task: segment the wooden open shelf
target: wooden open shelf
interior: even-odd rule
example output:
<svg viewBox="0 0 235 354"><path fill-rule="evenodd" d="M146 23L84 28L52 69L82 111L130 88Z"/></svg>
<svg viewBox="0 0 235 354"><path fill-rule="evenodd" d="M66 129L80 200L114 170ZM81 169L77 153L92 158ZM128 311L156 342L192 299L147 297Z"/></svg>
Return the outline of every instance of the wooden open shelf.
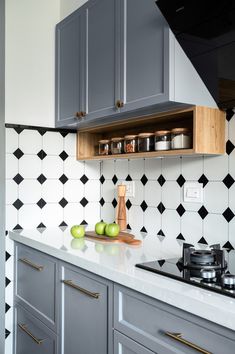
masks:
<svg viewBox="0 0 235 354"><path fill-rule="evenodd" d="M127 120L123 120L107 125L79 130L77 134L77 160L96 160L119 159L147 158L158 157L193 155L217 155L225 153L225 113L219 109L197 106L193 106L185 109L171 111L153 115L138 117ZM136 153L100 156L98 154L98 141L102 139L109 138L116 136L123 136L129 134L138 134L142 132L155 132L156 130L177 128L178 127L188 127L192 132L192 147L189 149L179 150L157 151L142 153Z"/></svg>

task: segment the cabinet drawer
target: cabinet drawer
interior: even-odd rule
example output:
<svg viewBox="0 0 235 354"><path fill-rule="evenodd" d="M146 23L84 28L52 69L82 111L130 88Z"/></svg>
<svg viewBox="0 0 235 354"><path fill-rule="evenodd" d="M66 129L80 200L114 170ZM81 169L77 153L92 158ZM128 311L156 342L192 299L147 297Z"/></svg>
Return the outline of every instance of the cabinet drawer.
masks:
<svg viewBox="0 0 235 354"><path fill-rule="evenodd" d="M16 247L16 284L15 288L16 298L16 302L19 302L31 312L45 322L50 328L55 329L56 321L56 261L52 258L30 248L18 244Z"/></svg>
<svg viewBox="0 0 235 354"><path fill-rule="evenodd" d="M15 310L15 339L14 354L25 354L29 353L38 354L57 354L57 338L55 334L51 331L40 321L34 317L24 309L19 306L17 306Z"/></svg>
<svg viewBox="0 0 235 354"><path fill-rule="evenodd" d="M166 304L120 286L115 285L114 292L114 328L127 335L151 350L159 354L190 354L202 353L225 354L234 354L235 342L235 332L219 326ZM181 338L176 334L182 334ZM196 349L195 345L200 347ZM200 348L206 351L200 351Z"/></svg>
<svg viewBox="0 0 235 354"><path fill-rule="evenodd" d="M135 342L129 338L116 331L114 331L114 354L154 354L153 352L145 348L141 345Z"/></svg>

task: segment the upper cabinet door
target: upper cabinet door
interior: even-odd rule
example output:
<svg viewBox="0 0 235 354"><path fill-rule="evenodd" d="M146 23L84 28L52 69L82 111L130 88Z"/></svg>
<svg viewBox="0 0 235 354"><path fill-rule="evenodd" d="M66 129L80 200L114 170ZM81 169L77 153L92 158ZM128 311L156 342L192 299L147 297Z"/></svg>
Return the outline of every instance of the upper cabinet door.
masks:
<svg viewBox="0 0 235 354"><path fill-rule="evenodd" d="M119 0L121 9L121 48L120 52L121 58L121 100L124 104L122 111L128 111L153 105L167 101L169 97L169 29L156 5L154 0Z"/></svg>
<svg viewBox="0 0 235 354"><path fill-rule="evenodd" d="M82 96L81 88L83 56L80 54L85 52L82 47L82 39L84 34L85 24L84 19L85 21L84 11L76 11L76 12L57 25L56 30L56 108L55 106L56 114L56 126L62 126L75 125L81 110L81 102Z"/></svg>
<svg viewBox="0 0 235 354"><path fill-rule="evenodd" d="M87 25L86 28L86 44L87 48L86 65L86 78L83 89L85 93L85 106L83 109L87 115L86 119L92 120L101 117L112 115L118 112L115 106L115 103L119 96L118 93L118 87L117 76L119 76L117 54L116 52L117 48L116 12L116 0L92 0L87 3L86 16Z"/></svg>

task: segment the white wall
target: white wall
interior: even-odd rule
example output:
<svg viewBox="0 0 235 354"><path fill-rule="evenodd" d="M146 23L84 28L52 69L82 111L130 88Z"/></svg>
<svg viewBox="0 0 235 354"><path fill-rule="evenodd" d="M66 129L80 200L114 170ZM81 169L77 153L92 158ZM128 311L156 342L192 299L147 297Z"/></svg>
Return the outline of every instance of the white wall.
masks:
<svg viewBox="0 0 235 354"><path fill-rule="evenodd" d="M7 0L6 3L6 123L22 124L39 126L54 127L54 122L54 51L55 25L60 19L60 0Z"/></svg>
<svg viewBox="0 0 235 354"><path fill-rule="evenodd" d="M62 20L64 18L71 13L84 4L87 0L61 0L61 13L60 15Z"/></svg>

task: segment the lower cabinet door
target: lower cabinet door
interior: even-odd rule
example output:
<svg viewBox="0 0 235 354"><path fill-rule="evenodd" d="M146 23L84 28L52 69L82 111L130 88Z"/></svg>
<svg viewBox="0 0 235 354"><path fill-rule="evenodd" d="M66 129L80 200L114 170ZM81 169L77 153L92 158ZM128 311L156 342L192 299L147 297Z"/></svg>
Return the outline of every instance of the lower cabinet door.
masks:
<svg viewBox="0 0 235 354"><path fill-rule="evenodd" d="M154 354L153 352L149 350L122 334L117 331L114 331L114 354Z"/></svg>
<svg viewBox="0 0 235 354"><path fill-rule="evenodd" d="M29 312L18 306L15 310L15 335L14 350L14 354L57 354L57 338L55 334L46 326L40 321L31 315Z"/></svg>

